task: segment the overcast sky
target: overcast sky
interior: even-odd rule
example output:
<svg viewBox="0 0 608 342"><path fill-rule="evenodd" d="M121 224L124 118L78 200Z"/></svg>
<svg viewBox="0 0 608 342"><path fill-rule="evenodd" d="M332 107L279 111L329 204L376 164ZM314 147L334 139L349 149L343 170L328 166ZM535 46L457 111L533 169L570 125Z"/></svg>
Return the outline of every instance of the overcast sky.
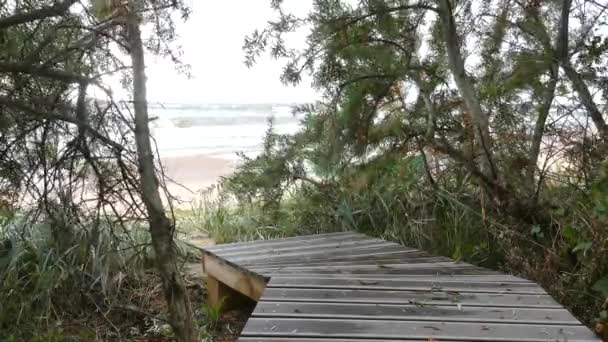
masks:
<svg viewBox="0 0 608 342"><path fill-rule="evenodd" d="M192 80L176 73L174 68L170 62L148 58L148 97L151 102L184 103L258 103L277 102L284 103L313 101L317 96L310 86L310 80L306 80L296 87L282 85L279 78L284 63L273 60L265 54L252 69L244 65L244 55L242 48L244 37L257 28L261 29L265 27L267 21L277 16L269 7L270 0L188 0L192 9L192 14L188 22L178 24L179 41L183 48L183 60L192 66ZM311 0L287 0L288 8L301 14L307 13L311 6ZM302 45L305 34L299 34L291 39L290 43Z"/></svg>

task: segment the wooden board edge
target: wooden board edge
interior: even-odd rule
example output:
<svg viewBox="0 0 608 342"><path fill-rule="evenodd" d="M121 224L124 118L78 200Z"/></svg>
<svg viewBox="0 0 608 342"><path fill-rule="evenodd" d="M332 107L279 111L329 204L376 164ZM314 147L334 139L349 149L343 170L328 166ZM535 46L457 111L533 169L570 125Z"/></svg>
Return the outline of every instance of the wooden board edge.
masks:
<svg viewBox="0 0 608 342"><path fill-rule="evenodd" d="M269 279L263 276L233 264L228 261L218 257L209 252L204 252L202 261L203 270L208 276L255 301L260 299L265 289Z"/></svg>

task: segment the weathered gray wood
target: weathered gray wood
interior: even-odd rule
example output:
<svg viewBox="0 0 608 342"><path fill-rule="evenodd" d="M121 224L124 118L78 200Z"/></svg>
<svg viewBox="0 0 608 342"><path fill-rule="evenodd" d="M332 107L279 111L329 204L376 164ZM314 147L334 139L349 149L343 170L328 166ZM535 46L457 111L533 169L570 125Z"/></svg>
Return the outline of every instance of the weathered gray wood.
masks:
<svg viewBox="0 0 608 342"><path fill-rule="evenodd" d="M236 341L241 342L300 342L304 341L309 342L311 341L316 342L345 342L343 341L351 342L378 342L378 339L362 339L358 338L354 339L346 338L315 338L281 337L241 337ZM394 340L396 339L382 339L381 342L403 342L405 339ZM407 339L408 342L429 342L429 338L423 340L419 339ZM441 342L458 342L453 340L448 340L442 339Z"/></svg>
<svg viewBox="0 0 608 342"><path fill-rule="evenodd" d="M232 251L222 251L214 254L225 258L240 257L247 255L278 254L281 252L306 251L310 251L327 250L327 252L331 252L332 250L347 249L353 246L367 246L372 247L387 246L396 246L396 244L378 239L358 239L323 242L315 244L301 243L294 246L282 246L270 247L250 248L240 249Z"/></svg>
<svg viewBox="0 0 608 342"><path fill-rule="evenodd" d="M542 309L491 307L471 307L464 305L458 306L451 305L425 306L390 304L340 303L294 302L274 302L265 300L258 303L252 317L277 318L314 318L323 319L327 318L344 319L391 320L407 321L416 320L448 322L522 323L531 324L564 325L581 325L566 309Z"/></svg>
<svg viewBox="0 0 608 342"><path fill-rule="evenodd" d="M317 241L336 239L341 239L353 237L369 237L363 234L350 231L346 232L339 232L310 235L264 240L258 240L230 243L211 246L205 249L213 252L228 251L228 250L244 248L255 248L265 246L285 244L294 242L299 243L313 243Z"/></svg>
<svg viewBox="0 0 608 342"><path fill-rule="evenodd" d="M364 273L387 274L393 273L412 274L476 274L493 273L495 272L467 264L463 263L443 262L438 262L434 263L426 263L414 264L416 263L392 264L362 265L322 266L313 266L309 267L303 266L279 267L278 268L266 267L248 267L251 271L263 274L277 275L280 274L292 274L302 272L327 273L340 273L344 274L353 273Z"/></svg>
<svg viewBox="0 0 608 342"><path fill-rule="evenodd" d="M415 255L424 255L429 256L429 254L419 251L411 249L405 249L400 246L396 245L388 247L384 244L379 246L353 246L347 249L341 249L330 251L326 249L276 253L262 254L262 255L253 253L244 256L234 257L230 259L245 264L252 263L252 264L270 261L279 261L300 260L304 261L307 260L339 258L355 258L365 256L385 255L391 253L402 253L404 254L411 253Z"/></svg>
<svg viewBox="0 0 608 342"><path fill-rule="evenodd" d="M330 264L329 265L313 266L309 266L306 264L298 266L294 266L290 267L290 270L315 270L319 269L328 270L338 270L361 269L406 269L429 268L453 268L451 267L459 268L463 267L470 268L474 268L478 269L479 267L464 263L458 262L445 261L441 262L417 263L412 263L406 260L407 261L392 263L378 263L374 262L370 264L367 263L346 265L339 265L335 266ZM269 269L273 267L263 267ZM281 268L280 266L275 268Z"/></svg>
<svg viewBox="0 0 608 342"><path fill-rule="evenodd" d="M561 308L561 306L548 295L524 295L502 294L493 294L462 292L449 292L439 291L435 292L421 291L389 291L367 290L339 290L327 289L319 290L301 289L267 288L262 296L261 301L304 302L352 303L394 304L435 305L456 305L496 307L543 308Z"/></svg>
<svg viewBox="0 0 608 342"><path fill-rule="evenodd" d="M222 251L213 251L213 253L227 257L238 257L251 255L251 254L259 256L269 256L278 255L287 252L293 252L302 249L306 252L309 250L313 250L322 248L326 249L342 245L377 245L381 243L384 245L392 243L378 239L370 239L363 236L353 236L355 237L337 238L332 238L314 241L307 241L299 242L295 241L287 244L280 244L260 246L253 246L243 247Z"/></svg>
<svg viewBox="0 0 608 342"><path fill-rule="evenodd" d="M344 274L335 272L331 273L323 273L299 272L292 274L275 276L275 278L282 277L288 277L295 280L312 278L321 279L366 279L385 280L420 281L449 282L469 282L473 283L478 282L482 283L487 282L526 284L530 285L535 283L528 280L510 275L500 274L483 274L461 275L427 275L405 274L352 274L348 273Z"/></svg>
<svg viewBox="0 0 608 342"><path fill-rule="evenodd" d="M326 243L337 242L369 240L371 237L356 233L347 233L345 234L340 234L328 236L315 236L307 238L301 237L283 241L275 240L258 240L243 244L239 243L213 246L209 249L215 253L228 253L238 251L261 249L269 249L294 246Z"/></svg>
<svg viewBox="0 0 608 342"><path fill-rule="evenodd" d="M236 341L241 342L300 342L304 341L309 342L311 341L316 342L372 342L378 342L378 339L363 339L357 338L353 339L347 338L315 338L281 337L241 337ZM394 340L396 339L382 339L381 342L401 342L405 341L404 339ZM407 339L408 342L429 342L429 338L423 340L419 339ZM453 340L448 340L442 339L441 342L458 342Z"/></svg>
<svg viewBox="0 0 608 342"><path fill-rule="evenodd" d="M337 262L367 260L378 260L388 258L407 258L438 257L419 251L405 251L397 247L392 250L387 251L385 247L381 246L380 247L364 248L354 248L350 251L343 251L341 250L336 253L324 253L321 251L314 253L305 253L295 254L292 256L286 255L262 257L234 258L232 259L244 265L267 264L291 263L296 262L310 264L308 263L328 262L333 261ZM376 253L373 249L377 249ZM449 258L442 257L448 260Z"/></svg>
<svg viewBox="0 0 608 342"><path fill-rule="evenodd" d="M284 337L357 338L380 339L415 339L428 340L432 337L441 340L446 339L472 341L521 341L538 342L557 341L580 342L600 341L584 326L566 326L544 325L481 323L469 322L465 323L447 322L410 321L354 320L319 319L281 319L251 318L242 332L242 336L247 337L262 336L266 337L279 336Z"/></svg>
<svg viewBox="0 0 608 342"><path fill-rule="evenodd" d="M481 275L486 274L490 275L499 273L489 270L466 265L459 267L448 267L432 266L434 267L425 266L417 268L412 267L406 268L395 268L370 267L355 269L331 269L329 270L320 268L314 269L306 269L294 270L289 268L279 269L249 268L252 271L264 275L268 277L282 275L282 276L304 274L310 273L321 274L365 275L442 275Z"/></svg>
<svg viewBox="0 0 608 342"><path fill-rule="evenodd" d="M230 264L270 279L254 312L239 340L246 342L310 341L323 342L352 341L362 342L381 341L440 341L445 342L468 341L597 341L592 333L534 283L528 280L464 263L451 262L448 258L435 256L383 240L370 238L358 233L341 233L234 244L209 248L207 254L214 255Z"/></svg>
<svg viewBox="0 0 608 342"><path fill-rule="evenodd" d="M389 258L373 260L360 260L336 261L316 262L310 263L303 261L294 261L287 263L265 263L261 264L245 265L245 267L257 268L262 267L265 269L285 269L287 268L296 270L303 268L309 269L314 267L315 268L331 269L331 267L335 267L350 266L348 267L363 266L392 265L399 263L404 265L440 263L450 262L450 260L442 257L422 257L406 259L397 257L398 258Z"/></svg>
<svg viewBox="0 0 608 342"><path fill-rule="evenodd" d="M272 278L267 285L268 288L295 288L318 289L356 289L379 290L444 291L484 293L538 294L547 294L544 290L538 286L532 283L484 282L457 281L446 282L434 281L432 277L427 280L404 280L363 278L357 279L297 278L278 276Z"/></svg>

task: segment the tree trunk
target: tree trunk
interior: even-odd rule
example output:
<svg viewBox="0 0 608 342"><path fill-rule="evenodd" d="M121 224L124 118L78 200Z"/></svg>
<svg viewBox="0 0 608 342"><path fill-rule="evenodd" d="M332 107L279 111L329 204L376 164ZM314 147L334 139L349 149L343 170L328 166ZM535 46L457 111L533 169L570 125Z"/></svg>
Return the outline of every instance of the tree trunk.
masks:
<svg viewBox="0 0 608 342"><path fill-rule="evenodd" d="M553 102L555 95L556 86L558 81L560 61L568 63L569 16L570 14L571 0L564 0L562 6L559 26L553 45L550 40L550 36L545 27L541 22L539 15L538 10L529 8L527 14L535 18L539 28L534 34L546 51L545 53L553 56L552 61L549 66L550 78L543 92L542 101L538 108L538 115L533 134L531 147L528 154L529 162L526 178L534 206L538 198L538 189L535 188L535 177L539 155L547 118ZM601 132L601 125L603 121L602 119L598 126ZM576 82L573 81L577 90ZM572 78L572 75L567 76Z"/></svg>
<svg viewBox="0 0 608 342"><path fill-rule="evenodd" d="M130 1L130 9L127 21L133 76L133 94L135 118L135 136L138 155L138 165L140 177L140 190L148 215L151 238L155 254L155 263L162 280L165 297L167 302L172 326L177 340L183 342L192 342L197 341L197 330L193 322L190 302L180 273L177 264L177 256L173 238L174 228L173 222L166 216L159 190L158 180L156 176L154 160L150 139L150 134L148 122L144 52L137 12L137 1Z"/></svg>
<svg viewBox="0 0 608 342"><path fill-rule="evenodd" d="M541 148L542 140L544 136L546 121L549 115L549 112L553 102L557 81L558 73L559 71L557 65L551 65L550 70L551 77L543 92L542 102L540 104L538 108L538 116L535 125L530 148L528 155L528 162L526 178L527 187L532 201L536 203L536 186L535 177Z"/></svg>
<svg viewBox="0 0 608 342"><path fill-rule="evenodd" d="M475 93L475 88L466 73L464 62L460 49L460 41L453 15L450 0L439 0L439 19L442 23L443 27L444 39L446 46L449 67L457 87L464 101L467 110L468 110L476 130L478 144L479 154L481 158L481 169L485 176L493 179L497 179L497 175L493 164L492 141L490 134L488 115L483 112L480 102Z"/></svg>

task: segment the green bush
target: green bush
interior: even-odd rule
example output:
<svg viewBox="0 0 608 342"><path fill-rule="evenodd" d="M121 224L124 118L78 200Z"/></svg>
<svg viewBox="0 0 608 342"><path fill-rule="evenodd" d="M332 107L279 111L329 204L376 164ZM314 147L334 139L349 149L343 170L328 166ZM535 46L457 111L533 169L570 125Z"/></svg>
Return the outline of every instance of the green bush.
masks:
<svg viewBox="0 0 608 342"><path fill-rule="evenodd" d="M563 182L546 182L540 203L548 219L533 223L486 199L483 189L467 179L467 174L457 169L444 173L433 183L429 181L423 158L419 155L405 156L391 152L355 162L325 166L321 147L310 148L300 140L309 132L305 129L294 136L276 136L270 127L263 153L258 157L244 160L237 172L223 181L217 197L202 208L202 226L219 242L261 239L299 234L349 230L356 230L449 257L523 276L538 282L586 322L590 323L601 314L604 298L594 285L608 274L608 222L606 176L599 177L587 191L576 185Z"/></svg>
<svg viewBox="0 0 608 342"><path fill-rule="evenodd" d="M89 317L93 313L105 310L124 299L132 289L144 287L146 268L151 265L151 256L147 234L136 225L132 225L128 232L115 232L111 225L102 223L85 225L77 229L73 226L60 227L58 221L33 223L29 219L31 213L22 212L0 224L0 239L3 247L0 251L0 324L1 339L12 336L18 340L28 340L36 335L39 339L48 328L50 335L62 335L53 330L56 324L66 320ZM49 337L40 340L51 341L58 340Z"/></svg>

